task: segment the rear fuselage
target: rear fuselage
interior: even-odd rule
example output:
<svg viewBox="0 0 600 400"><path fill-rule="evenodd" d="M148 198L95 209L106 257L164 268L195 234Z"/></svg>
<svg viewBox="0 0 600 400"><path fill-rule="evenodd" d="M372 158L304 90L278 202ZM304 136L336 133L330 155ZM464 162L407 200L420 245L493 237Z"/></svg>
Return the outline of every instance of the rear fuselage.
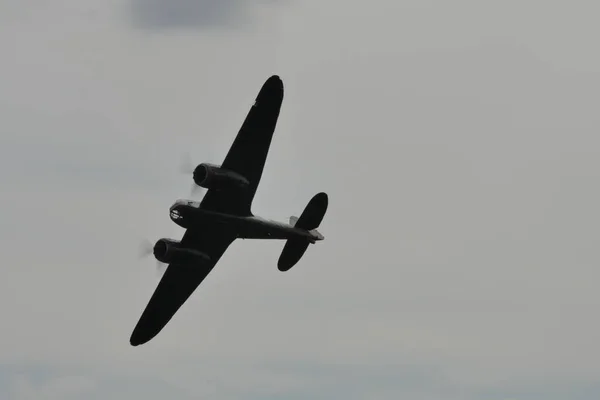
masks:
<svg viewBox="0 0 600 400"><path fill-rule="evenodd" d="M252 215L246 216L240 216L232 215L201 209L198 202L183 200L178 200L170 209L170 216L172 221L183 228L188 229L205 225L211 226L216 230L225 230L233 232L237 238L246 239L278 239L285 240L295 238L302 238L307 240L312 243L322 239L319 234L307 230L296 228L290 224L269 220Z"/></svg>

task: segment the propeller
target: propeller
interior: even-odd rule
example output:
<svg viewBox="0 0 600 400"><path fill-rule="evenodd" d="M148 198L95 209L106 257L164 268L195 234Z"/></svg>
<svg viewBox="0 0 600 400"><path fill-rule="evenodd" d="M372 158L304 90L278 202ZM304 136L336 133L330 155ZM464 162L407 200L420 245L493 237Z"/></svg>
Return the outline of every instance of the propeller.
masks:
<svg viewBox="0 0 600 400"><path fill-rule="evenodd" d="M186 152L182 157L179 169L181 173L193 176L194 171L196 166L193 163L189 153ZM200 197L205 193L206 189L195 184L193 181L190 190L190 196L193 198Z"/></svg>
<svg viewBox="0 0 600 400"><path fill-rule="evenodd" d="M179 169L181 173L188 174L193 174L195 167L188 152L187 152L182 155Z"/></svg>
<svg viewBox="0 0 600 400"><path fill-rule="evenodd" d="M145 239L143 240L142 240L139 246L139 250L138 252L139 258L143 258L148 256L152 254L153 252L153 245L149 240Z"/></svg>
<svg viewBox="0 0 600 400"><path fill-rule="evenodd" d="M138 254L140 259L153 255L153 250L154 246L149 240L145 239L146 240L141 241L139 248L139 252ZM168 265L156 260L156 272L159 277L163 275L166 270L167 266Z"/></svg>

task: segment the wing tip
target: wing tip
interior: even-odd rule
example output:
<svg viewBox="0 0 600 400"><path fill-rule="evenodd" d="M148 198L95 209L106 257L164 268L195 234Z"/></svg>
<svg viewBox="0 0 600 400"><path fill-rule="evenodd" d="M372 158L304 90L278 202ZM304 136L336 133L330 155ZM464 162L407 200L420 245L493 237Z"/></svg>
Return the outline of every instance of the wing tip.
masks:
<svg viewBox="0 0 600 400"><path fill-rule="evenodd" d="M136 347L143 344L147 342L147 340L144 340L139 337L135 336L137 335L132 335L129 341L130 345L134 347Z"/></svg>
<svg viewBox="0 0 600 400"><path fill-rule="evenodd" d="M257 98L257 102L263 99L275 99L273 98L282 99L283 97L283 93L284 89L283 86L283 82L279 75L272 75L266 80L258 94Z"/></svg>
<svg viewBox="0 0 600 400"><path fill-rule="evenodd" d="M267 80L267 83L277 84L281 84L282 86L282 80L280 76L276 74L272 74Z"/></svg>
<svg viewBox="0 0 600 400"><path fill-rule="evenodd" d="M146 343L156 336L157 332L144 332L144 331L137 328L132 333L129 342L131 346L136 347L138 346Z"/></svg>

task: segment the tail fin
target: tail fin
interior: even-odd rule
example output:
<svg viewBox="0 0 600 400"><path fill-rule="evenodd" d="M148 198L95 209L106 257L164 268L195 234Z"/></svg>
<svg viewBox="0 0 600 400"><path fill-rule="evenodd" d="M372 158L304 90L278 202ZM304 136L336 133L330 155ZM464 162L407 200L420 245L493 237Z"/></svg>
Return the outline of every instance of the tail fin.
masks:
<svg viewBox="0 0 600 400"><path fill-rule="evenodd" d="M317 240L322 240L325 238L324 237L317 229L313 229L309 231L314 234ZM297 222L299 218L296 216L290 216L289 220L289 224L292 226L296 226Z"/></svg>
<svg viewBox="0 0 600 400"><path fill-rule="evenodd" d="M302 213L299 218L294 216L290 217L290 224L298 228L307 230L315 235L315 240L321 240L325 238L316 229L322 221L326 212L328 205L328 197L326 193L322 192L315 195L309 202ZM278 269L281 271L287 271L297 263L304 254L311 242L307 239L289 239L285 245L278 261Z"/></svg>

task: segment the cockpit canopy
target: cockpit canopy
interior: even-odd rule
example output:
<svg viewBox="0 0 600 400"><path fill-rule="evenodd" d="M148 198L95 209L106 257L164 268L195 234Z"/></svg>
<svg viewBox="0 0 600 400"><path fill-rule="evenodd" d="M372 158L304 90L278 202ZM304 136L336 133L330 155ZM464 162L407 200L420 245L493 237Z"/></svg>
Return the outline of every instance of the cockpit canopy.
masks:
<svg viewBox="0 0 600 400"><path fill-rule="evenodd" d="M198 208L200 207L200 202L198 201L187 200L183 199L180 199L176 201L171 208L176 208L174 207L182 205L187 206Z"/></svg>
<svg viewBox="0 0 600 400"><path fill-rule="evenodd" d="M179 200L178 200L171 206L170 211L170 215L173 220L177 220L183 218L181 214L178 210L177 208L181 206L199 208L200 206L200 202L196 201L181 199Z"/></svg>

